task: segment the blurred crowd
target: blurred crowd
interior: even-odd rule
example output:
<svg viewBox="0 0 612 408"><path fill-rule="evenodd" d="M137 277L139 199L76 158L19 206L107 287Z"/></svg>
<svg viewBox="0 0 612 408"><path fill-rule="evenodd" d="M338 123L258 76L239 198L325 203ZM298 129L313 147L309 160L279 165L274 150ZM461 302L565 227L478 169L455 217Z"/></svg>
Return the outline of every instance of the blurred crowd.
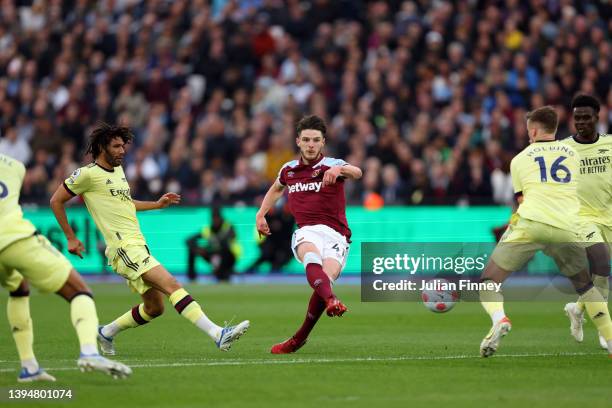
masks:
<svg viewBox="0 0 612 408"><path fill-rule="evenodd" d="M607 132L612 121L610 73L612 20L607 2L559 0L368 1L362 0L173 0L63 0L0 1L0 151L26 162L28 170L22 195L25 202L43 203L69 173L92 158L84 156L89 128L99 120L131 126L136 137L125 163L134 198L155 198L165 191L180 191L186 204L257 205L283 163L295 157L295 122L304 114L318 114L328 122L327 155L340 157L364 169L364 179L347 185L348 203L373 207L403 204L506 204L512 201L509 160L528 143L524 120L525 111L547 104L557 105L561 115L560 138L572 134L570 100L578 91L594 95L603 103L598 130Z"/></svg>

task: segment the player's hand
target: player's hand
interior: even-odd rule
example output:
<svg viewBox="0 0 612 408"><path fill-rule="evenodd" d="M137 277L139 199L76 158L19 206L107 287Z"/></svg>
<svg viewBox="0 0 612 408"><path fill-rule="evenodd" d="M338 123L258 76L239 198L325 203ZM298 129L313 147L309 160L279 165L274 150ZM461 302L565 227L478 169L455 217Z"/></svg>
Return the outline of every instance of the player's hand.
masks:
<svg viewBox="0 0 612 408"><path fill-rule="evenodd" d="M181 197L179 194L174 193L170 192L163 195L157 202L159 206L159 208L165 208L171 205L175 205L179 203L180 203Z"/></svg>
<svg viewBox="0 0 612 408"><path fill-rule="evenodd" d="M323 180L323 186L333 185L341 175L341 166L333 166L324 173Z"/></svg>
<svg viewBox="0 0 612 408"><path fill-rule="evenodd" d="M80 256L78 257L83 258L82 254L80 253L85 249L84 245L78 238L74 237L75 238L69 238L68 241L68 252L75 255Z"/></svg>
<svg viewBox="0 0 612 408"><path fill-rule="evenodd" d="M271 235L270 229L266 219L265 220L265 216L257 216L256 219L256 227L258 232L261 238L261 235L265 235L267 236Z"/></svg>

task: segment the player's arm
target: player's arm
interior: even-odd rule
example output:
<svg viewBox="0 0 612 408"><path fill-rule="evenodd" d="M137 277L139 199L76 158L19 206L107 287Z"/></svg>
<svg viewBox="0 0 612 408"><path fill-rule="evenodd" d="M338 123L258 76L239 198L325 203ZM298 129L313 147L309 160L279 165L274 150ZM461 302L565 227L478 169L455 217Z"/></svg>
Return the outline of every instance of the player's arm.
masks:
<svg viewBox="0 0 612 408"><path fill-rule="evenodd" d="M270 188L266 194L258 211L256 215L256 226L259 233L265 235L271 235L270 229L265 218L266 215L269 211L274 205L283 195L284 190L285 186L277 179Z"/></svg>
<svg viewBox="0 0 612 408"><path fill-rule="evenodd" d="M171 205L175 205L180 203L181 195L174 193L165 193L160 199L156 201L144 201L132 200L134 204L137 211L143 211L159 209L165 208Z"/></svg>
<svg viewBox="0 0 612 408"><path fill-rule="evenodd" d="M358 167L351 165L347 163L342 163L344 164L337 165L330 168L326 171L323 178L323 182L324 186L331 185L337 181L339 177L351 179L356 180L362 177L362 170Z"/></svg>
<svg viewBox="0 0 612 408"><path fill-rule="evenodd" d="M515 199L517 206L521 204L522 204L524 198L523 195L522 191L514 194Z"/></svg>
<svg viewBox="0 0 612 408"><path fill-rule="evenodd" d="M74 231L70 225L67 216L64 204L76 195L67 188L65 184L61 184L50 199L50 205L53 212L68 241L68 251L73 254L83 258L81 252L85 249L83 244L76 236Z"/></svg>
<svg viewBox="0 0 612 408"><path fill-rule="evenodd" d="M523 203L523 183L521 177L520 170L520 161L521 157L517 156L511 161L510 170L512 183L514 194L515 199L517 206Z"/></svg>

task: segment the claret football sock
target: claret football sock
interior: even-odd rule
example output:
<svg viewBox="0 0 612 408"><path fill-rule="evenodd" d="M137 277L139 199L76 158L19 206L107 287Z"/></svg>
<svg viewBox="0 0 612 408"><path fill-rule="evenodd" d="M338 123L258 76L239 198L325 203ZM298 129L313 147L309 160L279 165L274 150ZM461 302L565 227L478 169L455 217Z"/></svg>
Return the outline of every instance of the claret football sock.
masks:
<svg viewBox="0 0 612 408"><path fill-rule="evenodd" d="M321 299L326 300L334 295L331 286L331 282L329 278L325 272L320 264L316 263L310 263L306 265L306 276L308 281L310 285L315 291Z"/></svg>
<svg viewBox="0 0 612 408"><path fill-rule="evenodd" d="M294 337L299 344L306 340L308 336L316 324L318 320L326 308L326 304L320 297L316 292L313 292L310 299L308 306L306 317L302 325L298 330L293 337Z"/></svg>
<svg viewBox="0 0 612 408"><path fill-rule="evenodd" d="M607 304L599 291L596 287L593 287L579 297L584 304L587 313L597 328L600 334L604 337L606 341L612 341L612 322L609 313Z"/></svg>
<svg viewBox="0 0 612 408"><path fill-rule="evenodd" d="M94 354L98 354L97 344L96 340L98 324L99 322L94 301L90 294L81 293L72 298L70 302L71 316L71 320L77 334L82 354L89 355Z"/></svg>
<svg viewBox="0 0 612 408"><path fill-rule="evenodd" d="M506 317L504 309L504 300L502 292L497 292L493 290L481 290L479 293L480 301L483 307L488 314L491 318L493 324L497 323Z"/></svg>
<svg viewBox="0 0 612 408"><path fill-rule="evenodd" d="M209 335L214 341L218 340L221 334L222 328L210 320L203 311L201 307L189 294L184 288L181 288L172 293L169 298L171 302L179 314L189 320L200 329Z"/></svg>
<svg viewBox="0 0 612 408"><path fill-rule="evenodd" d="M130 328L134 328L146 324L154 319L144 311L144 303L140 304L135 306L112 322L104 326L101 330L103 336L110 338L114 337L115 335L124 330Z"/></svg>
<svg viewBox="0 0 612 408"><path fill-rule="evenodd" d="M33 336L32 321L30 315L29 296L21 296L17 297L9 296L7 304L7 314L8 320L22 366L27 367L29 372L36 372L38 368L38 364L34 356L33 345Z"/></svg>

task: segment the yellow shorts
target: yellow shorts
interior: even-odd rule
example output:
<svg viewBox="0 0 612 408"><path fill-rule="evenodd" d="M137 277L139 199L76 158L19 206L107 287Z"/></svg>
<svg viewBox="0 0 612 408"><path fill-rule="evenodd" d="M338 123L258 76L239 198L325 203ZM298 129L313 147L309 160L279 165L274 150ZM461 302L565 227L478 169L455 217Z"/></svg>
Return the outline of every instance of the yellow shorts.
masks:
<svg viewBox="0 0 612 408"><path fill-rule="evenodd" d="M126 279L128 285L132 291L142 294L152 288L148 284L144 282L141 276L148 271L161 264L150 254L149 248L145 245L128 245L114 250L107 250L107 257L110 265L114 271Z"/></svg>
<svg viewBox="0 0 612 408"><path fill-rule="evenodd" d="M13 292L17 290L21 284L24 278L20 273L14 270L9 274L5 268L0 264L0 285L4 288L9 292Z"/></svg>
<svg viewBox="0 0 612 408"><path fill-rule="evenodd" d="M593 222L587 225L592 228L585 230L588 232L585 236L587 242L599 243L603 242L607 243L611 253L612 253L612 227ZM594 234L591 237L590 234Z"/></svg>
<svg viewBox="0 0 612 408"><path fill-rule="evenodd" d="M14 242L0 252L0 283L10 291L14 291L19 285L24 277L29 283L43 293L50 293L57 292L66 282L73 267L67 259L42 235L36 235Z"/></svg>
<svg viewBox="0 0 612 408"><path fill-rule="evenodd" d="M598 243L602 243L607 242L604 237L604 226L588 221L584 221L583 224L581 233L583 242L585 247L589 247Z"/></svg>
<svg viewBox="0 0 612 408"><path fill-rule="evenodd" d="M514 224L510 224L490 257L500 268L513 272L523 268L539 250L552 257L562 273L567 276L572 276L586 269L588 265L585 248L583 244L583 233L564 230L542 223L519 217Z"/></svg>

